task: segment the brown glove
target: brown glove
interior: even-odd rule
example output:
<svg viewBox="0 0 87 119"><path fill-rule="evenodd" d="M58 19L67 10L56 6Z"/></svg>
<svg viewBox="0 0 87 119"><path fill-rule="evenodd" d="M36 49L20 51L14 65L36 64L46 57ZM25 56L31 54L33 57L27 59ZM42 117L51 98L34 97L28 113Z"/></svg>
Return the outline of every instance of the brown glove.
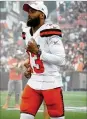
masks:
<svg viewBox="0 0 87 119"><path fill-rule="evenodd" d="M34 54L38 54L37 53L39 49L38 46L33 38L32 42L28 42L28 44L26 49L27 53L28 51Z"/></svg>

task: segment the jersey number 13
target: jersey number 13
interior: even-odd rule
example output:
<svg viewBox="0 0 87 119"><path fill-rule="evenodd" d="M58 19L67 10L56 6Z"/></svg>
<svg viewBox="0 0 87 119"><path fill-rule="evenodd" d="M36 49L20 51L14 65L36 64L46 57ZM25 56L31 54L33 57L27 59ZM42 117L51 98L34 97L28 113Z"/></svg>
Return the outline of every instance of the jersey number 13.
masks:
<svg viewBox="0 0 87 119"><path fill-rule="evenodd" d="M40 57L35 57L37 56L33 54L31 55L34 60L35 64L36 65L32 67L34 72L37 73L43 73L44 71L44 66L42 60L41 61Z"/></svg>

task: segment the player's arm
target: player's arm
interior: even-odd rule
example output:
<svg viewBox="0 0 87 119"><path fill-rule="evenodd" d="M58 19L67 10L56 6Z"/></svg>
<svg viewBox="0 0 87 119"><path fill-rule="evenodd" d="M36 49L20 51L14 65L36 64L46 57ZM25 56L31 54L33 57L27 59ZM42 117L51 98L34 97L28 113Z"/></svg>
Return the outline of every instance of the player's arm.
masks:
<svg viewBox="0 0 87 119"><path fill-rule="evenodd" d="M40 36L43 37L47 38L45 39L48 43L49 49L50 52L49 52L42 50L40 52L40 48L38 48L38 43L37 45L34 38L31 43L30 41L27 46L27 51L28 51L37 55L40 54L40 56L42 60L50 63L56 65L65 65L65 54L63 45L62 41L62 37L61 33L62 34L60 29L54 28L53 28L55 26L52 26L52 28L50 29L45 29L40 32Z"/></svg>
<svg viewBox="0 0 87 119"><path fill-rule="evenodd" d="M50 53L48 52L42 51L41 58L42 60L48 62L52 64L59 65L64 65L65 63L65 53L63 45L61 40L63 39L59 37L60 36L54 35L48 38L48 42Z"/></svg>
<svg viewBox="0 0 87 119"><path fill-rule="evenodd" d="M52 64L59 65L64 65L65 63L65 55L64 48L62 42L62 38L57 35L53 35L49 37L46 37L47 42L48 42L50 52L47 52L43 50L39 50L38 45L34 42L29 42L27 49L28 51L37 55L40 53L37 51L41 51L40 54L41 52L40 57L43 61L44 61L48 62Z"/></svg>

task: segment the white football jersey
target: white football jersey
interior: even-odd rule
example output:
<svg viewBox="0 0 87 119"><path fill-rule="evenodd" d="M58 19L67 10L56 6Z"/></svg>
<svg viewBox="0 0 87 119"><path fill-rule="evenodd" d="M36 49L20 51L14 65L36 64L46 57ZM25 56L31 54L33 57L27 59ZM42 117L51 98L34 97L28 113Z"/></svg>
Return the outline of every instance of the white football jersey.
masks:
<svg viewBox="0 0 87 119"><path fill-rule="evenodd" d="M45 23L47 24L42 25L33 35L32 37L30 33L30 28L27 29L26 36L26 44L27 44L29 40L30 42L32 38L34 38L37 44L38 45L39 45L42 52L41 56L39 57L35 56L37 55L31 54L30 55L30 61L33 71L31 78L29 79L27 84L34 89L40 90L53 89L51 88L61 87L62 85L62 78L60 72L59 74L60 69L60 65L61 66L65 64L65 55L64 48L62 42L62 38L61 31L58 25L53 24L49 23L51 24Z"/></svg>

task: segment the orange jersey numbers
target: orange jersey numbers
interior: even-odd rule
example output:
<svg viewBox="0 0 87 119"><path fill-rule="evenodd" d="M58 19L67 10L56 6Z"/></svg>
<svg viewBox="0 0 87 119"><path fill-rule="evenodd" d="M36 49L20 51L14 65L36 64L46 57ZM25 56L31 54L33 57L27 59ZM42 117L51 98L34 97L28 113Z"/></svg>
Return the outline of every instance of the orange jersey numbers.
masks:
<svg viewBox="0 0 87 119"><path fill-rule="evenodd" d="M35 63L36 66L33 66L33 69L35 73L43 73L44 71L44 66L42 60L41 61L40 57L37 57L34 59ZM34 58L36 55L32 54L31 56Z"/></svg>

